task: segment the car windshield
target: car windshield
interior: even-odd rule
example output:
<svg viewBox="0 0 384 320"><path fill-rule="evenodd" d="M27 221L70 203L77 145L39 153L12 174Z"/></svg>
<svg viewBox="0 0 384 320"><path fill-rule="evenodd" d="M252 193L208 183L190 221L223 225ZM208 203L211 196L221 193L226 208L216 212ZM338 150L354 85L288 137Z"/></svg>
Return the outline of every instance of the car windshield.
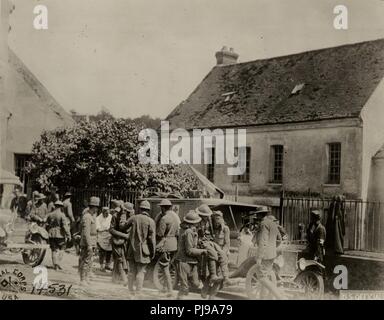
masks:
<svg viewBox="0 0 384 320"><path fill-rule="evenodd" d="M10 184L0 184L0 209L10 209L12 198L13 200L14 194L13 196L14 185Z"/></svg>

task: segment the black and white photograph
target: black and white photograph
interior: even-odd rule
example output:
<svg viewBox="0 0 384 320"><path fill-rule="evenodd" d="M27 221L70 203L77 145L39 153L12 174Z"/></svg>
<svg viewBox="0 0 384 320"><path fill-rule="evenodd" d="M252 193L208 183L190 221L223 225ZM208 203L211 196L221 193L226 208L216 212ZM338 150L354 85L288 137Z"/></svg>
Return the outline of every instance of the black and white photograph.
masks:
<svg viewBox="0 0 384 320"><path fill-rule="evenodd" d="M379 0L73 0L0 0L0 300L149 300L142 316L172 318L218 316L225 318L242 310L230 301L273 300L384 300L384 1ZM193 308L183 307L192 301L197 302ZM166 307L172 300L175 307Z"/></svg>

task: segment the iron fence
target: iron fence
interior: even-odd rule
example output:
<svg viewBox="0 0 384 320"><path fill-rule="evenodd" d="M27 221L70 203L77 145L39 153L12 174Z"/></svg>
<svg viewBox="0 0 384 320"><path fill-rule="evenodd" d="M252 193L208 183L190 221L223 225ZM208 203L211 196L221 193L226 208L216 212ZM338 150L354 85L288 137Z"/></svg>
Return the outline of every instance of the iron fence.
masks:
<svg viewBox="0 0 384 320"><path fill-rule="evenodd" d="M355 200L345 200L345 225L344 248L351 250L358 250L374 252L384 252L384 203L376 202L371 202ZM297 198L286 197L281 198L280 213L280 220L287 231L291 240L300 240L299 228L299 224L303 224L306 228L309 223L311 209L320 209L324 212L323 221L324 225L327 221L329 208L333 199Z"/></svg>
<svg viewBox="0 0 384 320"><path fill-rule="evenodd" d="M123 190L101 189L72 189L72 203L74 214L78 216L82 214L80 213L87 207L90 197L95 196L99 197L101 202L101 206L110 206L111 200L116 199L121 200L135 204L136 199L140 197L141 193L140 191L132 190Z"/></svg>

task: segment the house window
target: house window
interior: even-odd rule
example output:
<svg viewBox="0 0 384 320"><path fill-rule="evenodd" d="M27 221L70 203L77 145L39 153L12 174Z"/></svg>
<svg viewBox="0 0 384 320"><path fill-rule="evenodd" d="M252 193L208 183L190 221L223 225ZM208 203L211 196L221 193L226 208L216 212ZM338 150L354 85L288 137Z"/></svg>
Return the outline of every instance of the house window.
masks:
<svg viewBox="0 0 384 320"><path fill-rule="evenodd" d="M272 146L271 147L271 155L272 155L271 159L272 163L271 182L273 183L277 183L281 184L283 180L283 166L284 150L284 146L282 145L274 145Z"/></svg>
<svg viewBox="0 0 384 320"><path fill-rule="evenodd" d="M329 143L328 146L329 163L328 168L328 183L331 184L340 184L341 161L341 143Z"/></svg>
<svg viewBox="0 0 384 320"><path fill-rule="evenodd" d="M27 190L28 180L28 176L25 171L25 170L28 165L29 160L30 162L31 156L32 155L24 154L15 154L15 175L19 177L21 182L23 183L24 189L25 190Z"/></svg>
<svg viewBox="0 0 384 320"><path fill-rule="evenodd" d="M215 148L212 148L208 149L209 154L209 158L211 159L210 163L207 164L207 179L211 181L212 182L214 182L214 178L215 160Z"/></svg>
<svg viewBox="0 0 384 320"><path fill-rule="evenodd" d="M250 147L246 147L246 168L244 174L240 175L235 175L234 178L234 182L241 183L248 183L250 179L250 161L251 149ZM239 150L237 147L235 150L235 156L238 156L238 152Z"/></svg>

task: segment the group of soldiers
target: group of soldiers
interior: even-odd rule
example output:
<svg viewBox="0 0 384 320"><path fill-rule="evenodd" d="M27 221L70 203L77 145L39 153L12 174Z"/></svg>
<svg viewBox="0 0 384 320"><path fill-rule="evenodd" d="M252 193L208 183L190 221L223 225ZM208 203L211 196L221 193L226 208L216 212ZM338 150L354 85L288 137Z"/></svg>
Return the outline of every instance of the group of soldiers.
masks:
<svg viewBox="0 0 384 320"><path fill-rule="evenodd" d="M154 260L158 263L165 278L164 293L171 298L173 294L173 283L170 271L170 264L175 263L179 288L178 299L183 299L189 292L191 288L200 289L202 298L214 298L220 288L229 283L228 263L230 242L230 231L223 218L223 212L213 211L205 203L185 214L182 221L174 210L171 201L164 199L159 203L160 212L153 220L150 214L151 206L147 200L141 201L136 211L132 203L112 199L109 207L102 207L99 197L91 197L87 206L81 214L78 231L79 245L79 265L80 285L89 286L94 254L98 252L101 269L105 271L112 271L112 281L126 285L131 296L140 295L142 290L147 266ZM65 193L62 202L55 193L48 201L43 194L34 191L32 199L25 206L25 215L28 219L46 227L48 231L54 269L61 270L63 251L73 241L75 220L73 215L70 192ZM255 259L259 272L258 277L264 286L280 298L279 293L267 279L277 255L277 247L287 234L270 213L266 207L257 211L257 229L254 233L254 242L258 249ZM321 222L321 212L314 209L311 213L311 222L307 231L310 257L322 263L324 256L325 229Z"/></svg>
<svg viewBox="0 0 384 320"><path fill-rule="evenodd" d="M83 211L80 227L80 252L79 263L80 283L86 286L90 284L90 278L94 249L98 247L101 269L110 269L110 251L113 259L112 281L126 284L129 292L133 297L141 294L146 270L149 264L154 261L158 262L165 279L164 292L168 298L173 296L173 283L170 271L170 263L176 262L179 285L178 299L182 299L188 294L191 286L201 289L201 293L204 298L212 297L216 294L219 287L228 281L229 230L220 211L212 211L208 206L203 204L194 210L188 212L181 221L179 215L172 210L173 204L167 199L163 199L159 204L160 212L153 220L150 215L152 205L146 200L140 202L139 206L136 211L132 203L112 199L110 208L103 207L99 216L100 199L96 197L91 197L88 207Z"/></svg>

